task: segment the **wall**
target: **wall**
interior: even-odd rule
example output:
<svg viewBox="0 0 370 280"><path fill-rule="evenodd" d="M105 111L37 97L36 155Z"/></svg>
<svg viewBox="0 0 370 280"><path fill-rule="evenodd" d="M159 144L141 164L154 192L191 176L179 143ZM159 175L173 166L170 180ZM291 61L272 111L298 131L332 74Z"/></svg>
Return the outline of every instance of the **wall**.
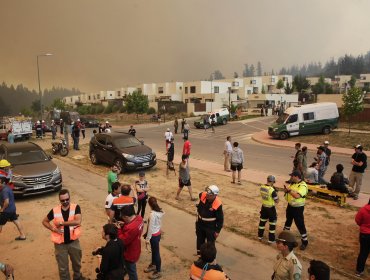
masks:
<svg viewBox="0 0 370 280"><path fill-rule="evenodd" d="M318 94L317 97L317 101L318 103L325 102L333 102L337 104L338 108L341 108L343 104L342 99L342 94Z"/></svg>

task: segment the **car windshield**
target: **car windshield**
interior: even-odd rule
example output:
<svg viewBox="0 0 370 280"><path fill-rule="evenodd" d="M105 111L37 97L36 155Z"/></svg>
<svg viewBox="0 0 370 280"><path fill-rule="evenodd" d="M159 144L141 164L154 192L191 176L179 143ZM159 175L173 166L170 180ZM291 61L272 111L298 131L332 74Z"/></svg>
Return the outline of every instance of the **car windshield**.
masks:
<svg viewBox="0 0 370 280"><path fill-rule="evenodd" d="M142 144L139 140L134 137L126 137L128 138L124 138L114 139L114 143L117 148L120 149L132 147L143 145Z"/></svg>
<svg viewBox="0 0 370 280"><path fill-rule="evenodd" d="M12 163L12 165L30 164L31 163L44 162L49 160L48 156L41 150L30 150L26 151L13 151L7 154L7 160Z"/></svg>
<svg viewBox="0 0 370 280"><path fill-rule="evenodd" d="M289 114L283 113L283 114L279 116L279 117L276 121L277 124L281 124L284 123L289 116Z"/></svg>

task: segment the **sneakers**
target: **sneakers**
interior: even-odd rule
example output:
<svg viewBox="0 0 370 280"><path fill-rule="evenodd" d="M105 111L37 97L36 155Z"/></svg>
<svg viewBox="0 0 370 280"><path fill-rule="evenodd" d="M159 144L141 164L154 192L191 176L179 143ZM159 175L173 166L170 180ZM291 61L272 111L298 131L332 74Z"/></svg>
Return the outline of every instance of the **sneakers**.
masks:
<svg viewBox="0 0 370 280"><path fill-rule="evenodd" d="M154 273L147 278L151 279L158 279L162 277L160 276L162 276L160 272L154 271L156 272L152 272Z"/></svg>
<svg viewBox="0 0 370 280"><path fill-rule="evenodd" d="M306 249L307 245L308 244L301 244L300 249L301 251L302 249L302 251Z"/></svg>
<svg viewBox="0 0 370 280"><path fill-rule="evenodd" d="M358 277L362 277L364 274L364 272L360 272L356 271L355 276Z"/></svg>
<svg viewBox="0 0 370 280"><path fill-rule="evenodd" d="M272 245L277 243L276 242L274 239L274 241L270 241L269 239L268 244L268 245Z"/></svg>
<svg viewBox="0 0 370 280"><path fill-rule="evenodd" d="M358 196L356 195L354 195L352 199L354 200L358 200Z"/></svg>
<svg viewBox="0 0 370 280"><path fill-rule="evenodd" d="M156 271L156 266L151 264L145 269L144 270L145 273L149 273L155 271Z"/></svg>

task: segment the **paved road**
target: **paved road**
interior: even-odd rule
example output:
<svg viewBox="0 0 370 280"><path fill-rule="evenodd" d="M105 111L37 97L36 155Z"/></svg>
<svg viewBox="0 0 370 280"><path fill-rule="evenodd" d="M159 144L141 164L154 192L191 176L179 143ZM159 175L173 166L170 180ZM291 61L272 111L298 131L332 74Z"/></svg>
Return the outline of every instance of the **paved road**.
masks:
<svg viewBox="0 0 370 280"><path fill-rule="evenodd" d="M265 130L275 117L265 117L239 122L234 122L224 126L217 126L215 134L209 130L197 129L192 126L189 136L192 143L192 157L218 163L223 161L222 153L225 140L228 135L232 136L232 141L236 141L240 143L240 147L244 150L246 162L245 166L250 169L262 171L276 175L286 175L287 179L292 167L292 157L295 153L294 147L288 148L268 146L257 143L250 139L253 133ZM158 153L164 153L165 149L164 132L168 126L173 130L173 123L165 125L154 125L137 127L137 137L153 148ZM345 174L349 175L351 169L350 156L345 155L333 154L325 179L329 180L331 175L335 170L336 164L341 163L344 165ZM177 134L175 137L175 149L177 155L182 152L182 134ZM368 172L364 175L362 191L365 193L370 193L370 180ZM316 151L308 151L308 164L314 161L313 159L316 155ZM294 137L290 139L294 142ZM126 129L121 130L126 131Z"/></svg>

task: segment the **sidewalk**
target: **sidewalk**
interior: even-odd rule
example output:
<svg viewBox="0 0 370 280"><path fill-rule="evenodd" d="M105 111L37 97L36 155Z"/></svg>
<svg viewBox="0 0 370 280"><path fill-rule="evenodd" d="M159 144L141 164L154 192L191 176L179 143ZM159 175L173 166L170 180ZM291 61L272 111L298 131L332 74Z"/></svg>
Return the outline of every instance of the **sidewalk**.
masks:
<svg viewBox="0 0 370 280"><path fill-rule="evenodd" d="M252 138L253 140L262 144L281 147L294 147L295 143L291 141L285 140L274 139L270 137L266 131L261 131L253 134ZM369 202L370 195L366 194L360 193L358 201L351 198L347 198L347 203L352 206L361 207ZM354 152L352 149L337 147L330 146L332 153L333 153L351 156ZM310 150L316 151L318 144L314 144L300 143L305 146ZM281 178L278 175L277 181L281 182L285 182L287 179L287 177ZM247 180L253 182L254 176L252 171L252 179L249 175ZM278 183L277 185L279 188L281 184ZM248 170L246 173L249 174ZM222 166L221 169L222 171Z"/></svg>

